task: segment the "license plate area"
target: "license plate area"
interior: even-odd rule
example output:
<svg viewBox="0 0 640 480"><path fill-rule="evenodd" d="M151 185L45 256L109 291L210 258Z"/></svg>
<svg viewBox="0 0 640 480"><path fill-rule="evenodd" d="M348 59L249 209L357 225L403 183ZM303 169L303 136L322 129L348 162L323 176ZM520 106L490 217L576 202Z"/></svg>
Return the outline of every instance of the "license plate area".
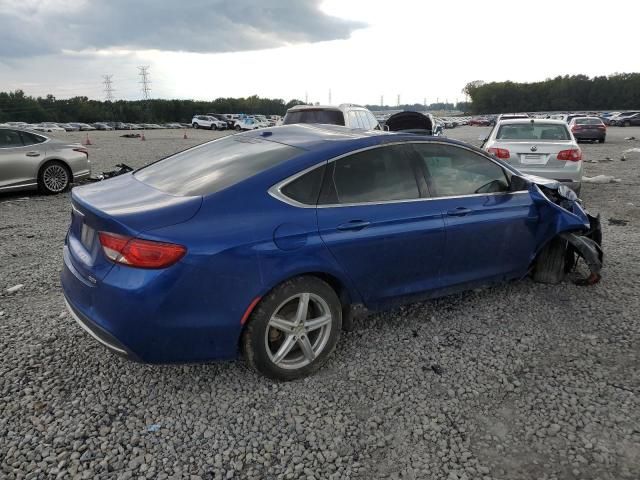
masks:
<svg viewBox="0 0 640 480"><path fill-rule="evenodd" d="M521 157L521 163L524 164L545 164L547 163L547 159L546 155L536 154L523 154Z"/></svg>
<svg viewBox="0 0 640 480"><path fill-rule="evenodd" d="M91 251L93 244L95 236L95 229L87 225L83 222L82 224L80 240L82 244L87 250L87 251Z"/></svg>

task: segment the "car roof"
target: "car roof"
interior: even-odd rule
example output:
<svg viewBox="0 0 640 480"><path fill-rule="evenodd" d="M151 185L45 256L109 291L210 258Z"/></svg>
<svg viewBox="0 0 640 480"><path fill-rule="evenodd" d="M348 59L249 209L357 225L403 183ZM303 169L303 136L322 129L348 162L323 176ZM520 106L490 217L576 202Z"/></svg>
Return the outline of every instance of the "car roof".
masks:
<svg viewBox="0 0 640 480"><path fill-rule="evenodd" d="M324 110L343 111L339 106L327 105L298 105L291 107L288 111L312 110Z"/></svg>

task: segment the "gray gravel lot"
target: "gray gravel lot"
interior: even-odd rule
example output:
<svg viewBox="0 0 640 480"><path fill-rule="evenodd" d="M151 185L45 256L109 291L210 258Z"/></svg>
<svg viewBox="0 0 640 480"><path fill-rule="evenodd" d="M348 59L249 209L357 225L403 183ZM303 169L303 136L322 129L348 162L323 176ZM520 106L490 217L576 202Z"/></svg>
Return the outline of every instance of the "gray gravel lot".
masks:
<svg viewBox="0 0 640 480"><path fill-rule="evenodd" d="M65 312L59 284L61 249L70 216L69 193L52 198L26 193L0 196L0 478L16 478L359 479L640 479L640 281L637 276L640 257L640 154L626 154L627 161L620 161L623 150L640 146L640 141L624 140L629 135L640 139L640 128L611 128L606 145L583 145L588 159L600 162L586 164L586 175L608 174L621 179L620 184L584 185L582 195L588 208L602 214L606 257L603 282L593 287L577 287L568 281L558 286L539 285L527 280L414 305L356 321L356 331L343 334L333 359L314 377L291 383L273 383L249 371L241 361L189 366L147 366L128 362L111 354L83 332ZM190 130L186 141L181 130L147 131L147 141L119 138L120 132L94 132L90 151L95 171L123 161L136 167L221 134ZM486 128L464 127L446 131L448 136L474 142ZM629 221L626 225L609 225L609 218ZM60 134L65 138L81 139L83 134ZM21 283L23 287L11 293L5 290Z"/></svg>

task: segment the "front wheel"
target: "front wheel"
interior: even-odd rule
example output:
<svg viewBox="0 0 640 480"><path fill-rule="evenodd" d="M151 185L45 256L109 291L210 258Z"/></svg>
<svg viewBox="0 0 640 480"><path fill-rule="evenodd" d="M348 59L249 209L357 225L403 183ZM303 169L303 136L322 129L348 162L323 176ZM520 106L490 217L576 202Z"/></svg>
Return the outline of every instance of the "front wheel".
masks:
<svg viewBox="0 0 640 480"><path fill-rule="evenodd" d="M567 242L560 238L554 238L539 252L533 271L533 279L537 282L551 284L558 284L562 282L566 275L567 268Z"/></svg>
<svg viewBox="0 0 640 480"><path fill-rule="evenodd" d="M197 123L193 123L192 127L195 129L198 129L199 128L199 124Z"/></svg>
<svg viewBox="0 0 640 480"><path fill-rule="evenodd" d="M71 182L71 176L69 170L62 162L56 161L52 161L45 164L41 169L38 176L38 185L41 192L48 194L54 194L61 193L67 190Z"/></svg>
<svg viewBox="0 0 640 480"><path fill-rule="evenodd" d="M235 130L239 132L240 130L241 132L241 127L238 125L236 125L235 128Z"/></svg>
<svg viewBox="0 0 640 480"><path fill-rule="evenodd" d="M336 346L342 326L342 311L339 299L334 290L325 282L315 277L304 276L292 279L278 286L262 299L252 314L242 337L242 347L246 361L251 367L269 378L280 380L292 380L307 376L318 370L328 359Z"/></svg>
<svg viewBox="0 0 640 480"><path fill-rule="evenodd" d="M211 124L210 129L213 130L217 130L217 128L215 124Z"/></svg>

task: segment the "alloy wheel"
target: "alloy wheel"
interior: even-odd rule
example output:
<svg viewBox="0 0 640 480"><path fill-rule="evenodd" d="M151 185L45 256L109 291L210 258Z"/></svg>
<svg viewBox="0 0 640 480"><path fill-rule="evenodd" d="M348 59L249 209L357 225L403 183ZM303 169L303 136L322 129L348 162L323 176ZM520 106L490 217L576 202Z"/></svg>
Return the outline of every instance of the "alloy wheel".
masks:
<svg viewBox="0 0 640 480"><path fill-rule="evenodd" d="M290 370L302 368L314 361L324 350L331 336L332 316L328 303L318 295L311 293L301 293L288 298L277 307L269 320L265 334L265 342L266 350L270 360L280 368Z"/></svg>
<svg viewBox="0 0 640 480"><path fill-rule="evenodd" d="M54 164L46 167L43 173L42 179L45 186L50 192L57 193L64 191L68 185L69 181L69 177L68 173L64 167L58 164Z"/></svg>

